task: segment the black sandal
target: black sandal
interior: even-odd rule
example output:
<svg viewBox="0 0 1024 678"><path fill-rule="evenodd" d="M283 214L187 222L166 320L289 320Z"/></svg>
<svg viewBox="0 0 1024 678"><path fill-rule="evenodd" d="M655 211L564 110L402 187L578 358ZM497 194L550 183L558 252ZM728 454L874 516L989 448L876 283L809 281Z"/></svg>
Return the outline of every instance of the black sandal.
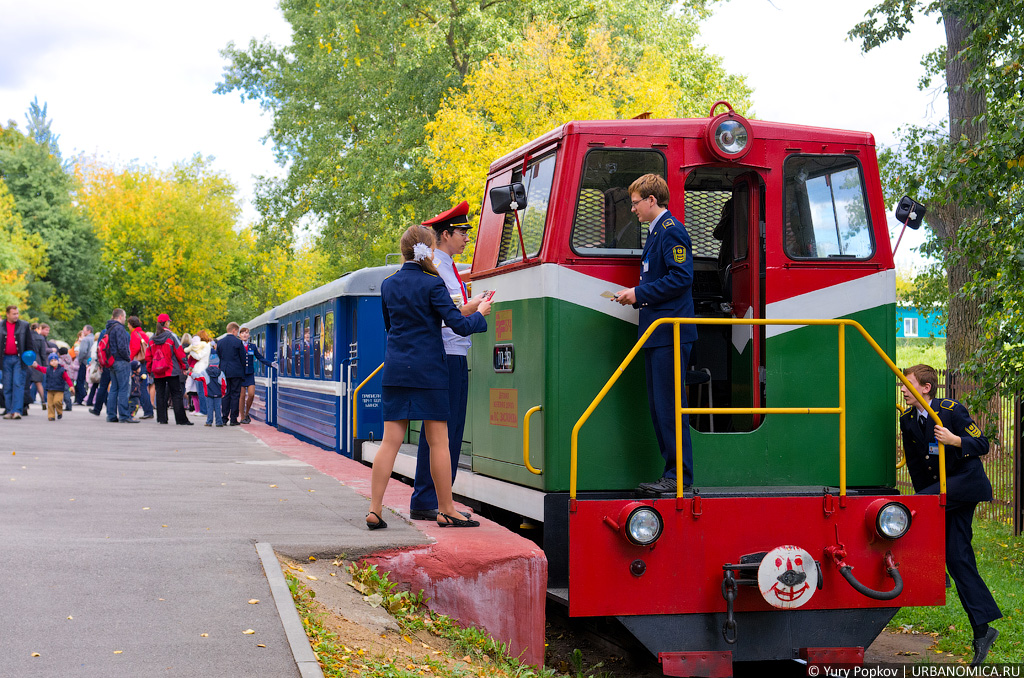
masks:
<svg viewBox="0 0 1024 678"><path fill-rule="evenodd" d="M470 519L463 519L455 518L442 512L438 512L438 517L443 517L446 521L437 523L439 527L479 527L480 523L477 521Z"/></svg>
<svg viewBox="0 0 1024 678"><path fill-rule="evenodd" d="M372 523L367 520L366 525L369 530L374 530L386 528L389 526L387 524L380 515L374 512L369 512L366 516L367 519L371 514L377 518L377 522Z"/></svg>

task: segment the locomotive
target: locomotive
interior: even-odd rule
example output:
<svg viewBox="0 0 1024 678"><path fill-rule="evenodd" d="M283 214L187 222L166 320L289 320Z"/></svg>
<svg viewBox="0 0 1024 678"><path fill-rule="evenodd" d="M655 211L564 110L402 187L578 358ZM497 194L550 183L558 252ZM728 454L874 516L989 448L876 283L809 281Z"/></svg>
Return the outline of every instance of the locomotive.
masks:
<svg viewBox="0 0 1024 678"><path fill-rule="evenodd" d="M474 288L495 291L488 332L476 335L470 355L470 406L455 493L541 525L551 596L567 605L571 617L614 617L661 662L665 675L730 675L732 662L792 659L854 663L900 607L945 604L943 494L902 497L896 489L896 382L903 377L895 366L895 273L872 134L746 119L718 101L705 119L570 121L490 164L469 279ZM280 375L260 369L257 404L267 422L350 457L371 461L382 430L378 368L385 344L378 285L396 266L359 270L272 310L249 323L258 345L281 362ZM649 416L642 361L634 361L647 335L637 340L638 311L612 302L611 291L636 284L647 228L631 211L629 184L648 172L667 179L672 214L681 217L692 241L695 317L658 321L667 325L696 324L698 337L687 365L677 365L675 411L690 416L695 483L671 496L643 496L636 486L659 477L663 465ZM410 446L396 461L395 472L412 478L416 451Z"/></svg>

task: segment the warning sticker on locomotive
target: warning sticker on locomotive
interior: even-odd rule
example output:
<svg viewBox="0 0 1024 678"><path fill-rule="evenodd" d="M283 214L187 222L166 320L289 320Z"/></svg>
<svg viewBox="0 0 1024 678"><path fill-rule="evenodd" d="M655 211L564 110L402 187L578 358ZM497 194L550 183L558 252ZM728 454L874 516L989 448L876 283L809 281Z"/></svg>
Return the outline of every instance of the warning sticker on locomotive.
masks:
<svg viewBox="0 0 1024 678"><path fill-rule="evenodd" d="M496 341L507 341L512 339L512 330L513 326L512 317L512 310L496 311L494 323L495 329L495 337Z"/></svg>
<svg viewBox="0 0 1024 678"><path fill-rule="evenodd" d="M791 609L800 607L810 600L816 590L818 582L818 573L817 566L812 556L805 550L795 546L779 546L768 552L761 561L758 570L758 586L763 597L772 606L783 609Z"/></svg>
<svg viewBox="0 0 1024 678"><path fill-rule="evenodd" d="M518 427L518 416L517 389L497 389L491 388L489 392L489 423L492 425L514 427Z"/></svg>

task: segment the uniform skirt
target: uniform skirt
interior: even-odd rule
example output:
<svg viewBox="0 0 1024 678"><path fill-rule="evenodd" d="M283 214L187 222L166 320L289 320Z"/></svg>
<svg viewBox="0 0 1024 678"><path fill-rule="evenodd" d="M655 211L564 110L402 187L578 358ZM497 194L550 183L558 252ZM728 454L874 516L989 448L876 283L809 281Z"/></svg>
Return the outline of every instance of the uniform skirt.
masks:
<svg viewBox="0 0 1024 678"><path fill-rule="evenodd" d="M449 414L449 395L447 389L428 389L411 387L391 386L382 386L382 393L384 421L417 420L440 421L447 421Z"/></svg>
<svg viewBox="0 0 1024 678"><path fill-rule="evenodd" d="M253 373L244 375L242 386L244 388L250 386L255 386L255 374Z"/></svg>

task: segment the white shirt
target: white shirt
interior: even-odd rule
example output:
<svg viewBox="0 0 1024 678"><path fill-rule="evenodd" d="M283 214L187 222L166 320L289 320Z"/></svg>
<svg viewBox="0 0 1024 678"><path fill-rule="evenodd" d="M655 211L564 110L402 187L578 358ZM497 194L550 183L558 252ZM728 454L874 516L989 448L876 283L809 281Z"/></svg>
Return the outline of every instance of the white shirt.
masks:
<svg viewBox="0 0 1024 678"><path fill-rule="evenodd" d="M438 247L434 251L433 262L446 286L449 294L462 297L463 290L453 270L453 258ZM466 356L472 343L471 338L459 336L446 326L442 324L442 338L446 354Z"/></svg>

